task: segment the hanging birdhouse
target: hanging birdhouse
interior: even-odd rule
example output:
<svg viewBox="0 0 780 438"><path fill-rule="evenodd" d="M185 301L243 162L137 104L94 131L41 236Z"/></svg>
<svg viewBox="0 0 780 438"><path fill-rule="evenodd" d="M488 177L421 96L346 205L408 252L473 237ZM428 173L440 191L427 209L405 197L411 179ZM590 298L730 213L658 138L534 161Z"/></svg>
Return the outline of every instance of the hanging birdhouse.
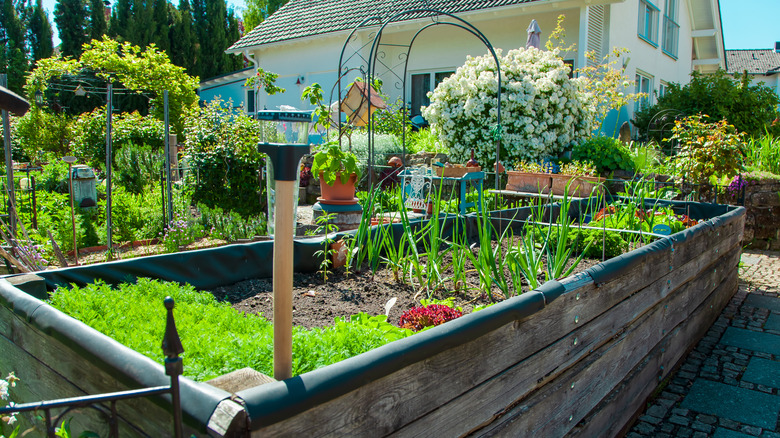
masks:
<svg viewBox="0 0 780 438"><path fill-rule="evenodd" d="M341 103L341 111L347 114L349 123L355 126L364 126L368 124L369 117L378 109L385 109L387 105L374 88L365 82L359 81L355 81L350 88L346 96Z"/></svg>

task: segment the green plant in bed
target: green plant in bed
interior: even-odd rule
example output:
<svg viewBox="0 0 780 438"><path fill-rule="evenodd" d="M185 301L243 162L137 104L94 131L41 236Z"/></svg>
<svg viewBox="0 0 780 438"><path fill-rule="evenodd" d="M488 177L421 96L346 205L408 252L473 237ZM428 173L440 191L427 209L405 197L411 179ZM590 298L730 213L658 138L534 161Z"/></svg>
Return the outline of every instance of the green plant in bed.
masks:
<svg viewBox="0 0 780 438"><path fill-rule="evenodd" d="M162 303L166 296L172 296L176 302L175 315L176 323L184 348L184 375L202 381L245 367L250 367L267 375L272 375L273 324L260 315L244 314L235 310L227 303L217 301L213 295L195 290L192 286L141 278L136 284L124 283L115 287L99 282L81 287L59 288L51 295L50 304L128 347L161 363L164 359L160 347L165 325L165 309ZM298 375L345 359L407 336L412 333L387 323L384 316L357 315L348 320L337 320L334 326L310 330L297 327L293 328L293 374Z"/></svg>

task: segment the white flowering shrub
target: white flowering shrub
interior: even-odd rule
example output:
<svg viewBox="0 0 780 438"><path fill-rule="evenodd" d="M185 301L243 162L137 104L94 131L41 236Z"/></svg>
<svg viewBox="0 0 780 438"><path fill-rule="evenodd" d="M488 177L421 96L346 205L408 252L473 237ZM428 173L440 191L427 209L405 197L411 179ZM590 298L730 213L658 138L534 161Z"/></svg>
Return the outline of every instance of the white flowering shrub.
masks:
<svg viewBox="0 0 780 438"><path fill-rule="evenodd" d="M533 161L558 154L566 148L590 136L594 128L595 105L590 94L585 91L582 80L568 78L570 69L558 55L558 50L521 49L510 50L505 57L497 50L502 72L501 117L501 160L512 162L519 160ZM491 166L495 159L495 127L497 123L497 95L498 81L494 59L490 54L475 58L470 57L453 75L441 82L429 96L432 103L421 111L443 144L449 148L451 161L465 161L470 157L471 149L475 149L477 161L484 166Z"/></svg>

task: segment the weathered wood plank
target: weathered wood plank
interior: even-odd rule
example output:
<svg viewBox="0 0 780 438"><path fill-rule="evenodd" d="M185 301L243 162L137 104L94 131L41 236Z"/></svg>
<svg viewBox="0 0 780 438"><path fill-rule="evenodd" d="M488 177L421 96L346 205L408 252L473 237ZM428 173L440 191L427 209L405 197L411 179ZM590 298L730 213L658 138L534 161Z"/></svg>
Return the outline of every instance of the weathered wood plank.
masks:
<svg viewBox="0 0 780 438"><path fill-rule="evenodd" d="M378 380L335 400L328 401L306 411L302 416L290 418L258 430L256 435L271 434L295 434L317 436L358 434L362 430L371 430L379 434L390 433L497 374L566 335L577 327L591 320L635 292L638 284L643 287L670 273L671 250L649 253L639 273L633 272L608 282L600 288L591 287L583 288L578 301L576 294L567 294L555 301L544 311L516 324L503 327L478 340L443 353ZM725 244L713 235L683 242L677 247L694 246L701 258L708 246ZM686 279L677 275L668 290L673 290ZM473 357L489 357L489 360L474 361ZM447 383L443 384L440 377L447 375ZM712 262L696 258L701 263ZM582 302L576 307L575 301Z"/></svg>
<svg viewBox="0 0 780 438"><path fill-rule="evenodd" d="M662 277L638 293L633 294L591 322L584 323L545 349L536 353L524 361L507 369L494 378L454 399L396 432L401 436L425 436L432 428L447 435L456 435L475 428L490 421L507 407L507 400L515 400L551 380L624 329L625 326L672 293L677 293L678 288L697 275L713 262L713 253L703 252L674 272ZM573 290L574 301L569 302L576 317L577 310L582 310L584 300L594 300L598 295L581 293L581 290L592 292L592 285L581 284L580 290ZM732 250L739 244L738 236L733 235L719 242L716 248L724 249L730 246ZM531 324L525 323L524 330L533 336L535 332ZM552 309L548 308L533 317L541 317ZM607 285L594 292L599 294L612 285ZM719 269L728 268L726 261ZM474 409L475 404L479 405L480 409ZM578 293L581 299L576 300ZM469 415L461 414L469 411Z"/></svg>
<svg viewBox="0 0 780 438"><path fill-rule="evenodd" d="M736 269L713 269L704 271L696 280L689 283L629 326L616 338L598 349L554 380L518 403L504 416L487 427L476 432L477 436L561 436L566 433L610 392L647 354L657 344L670 332L689 317L692 308L696 313L703 312L711 306L719 307L729 294L723 292L723 288L732 288L733 280L729 278L737 275ZM735 266L739 256L739 248L735 248L727 257L726 266Z"/></svg>
<svg viewBox="0 0 780 438"><path fill-rule="evenodd" d="M73 350L53 338L42 333L37 329L11 312L8 308L0 305L0 336L4 337L36 359L37 363L32 361L29 367L47 368L67 382L59 385L62 389L75 388L77 392L48 392L45 399L74 397L89 394L95 394L133 389L125 385L114 376L96 366ZM172 434L172 414L157 403L154 398L123 400L119 405L119 412L122 422L134 425L149 434L157 436L168 436ZM185 425L186 434L198 434L198 432ZM37 400L22 400L26 402Z"/></svg>
<svg viewBox="0 0 780 438"><path fill-rule="evenodd" d="M694 315L669 333L621 383L604 399L570 432L569 437L608 437L621 436L632 416L643 408L646 400L653 392L659 384L685 355L707 332L738 289L738 275L731 275L727 280L727 286L718 292L722 294L710 308Z"/></svg>

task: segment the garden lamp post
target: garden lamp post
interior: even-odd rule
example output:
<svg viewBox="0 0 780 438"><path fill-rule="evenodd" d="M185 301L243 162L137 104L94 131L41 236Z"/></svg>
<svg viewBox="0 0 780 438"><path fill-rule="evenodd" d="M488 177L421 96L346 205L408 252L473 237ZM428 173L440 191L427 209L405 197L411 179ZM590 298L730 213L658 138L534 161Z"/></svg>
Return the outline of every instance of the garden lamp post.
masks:
<svg viewBox="0 0 780 438"><path fill-rule="evenodd" d="M301 158L311 150L308 141L308 124L311 119L311 112L272 112L268 111L258 118L281 123L289 130L284 138L291 143L277 143L263 142L258 145L259 152L267 154L270 163L268 175L268 189L273 191L273 212L273 218L269 214L269 223L273 219L273 308L274 342L273 366L275 380L282 380L292 377L292 337L293 241L296 221L295 212L295 196L298 191L297 183Z"/></svg>
<svg viewBox="0 0 780 438"><path fill-rule="evenodd" d="M68 173L69 177L69 189L71 209L72 226L73 236L73 243L75 264L79 266L78 253L75 219L74 199L73 188L72 164L76 162L76 157L72 156L65 156L61 159L67 163L69 167Z"/></svg>

